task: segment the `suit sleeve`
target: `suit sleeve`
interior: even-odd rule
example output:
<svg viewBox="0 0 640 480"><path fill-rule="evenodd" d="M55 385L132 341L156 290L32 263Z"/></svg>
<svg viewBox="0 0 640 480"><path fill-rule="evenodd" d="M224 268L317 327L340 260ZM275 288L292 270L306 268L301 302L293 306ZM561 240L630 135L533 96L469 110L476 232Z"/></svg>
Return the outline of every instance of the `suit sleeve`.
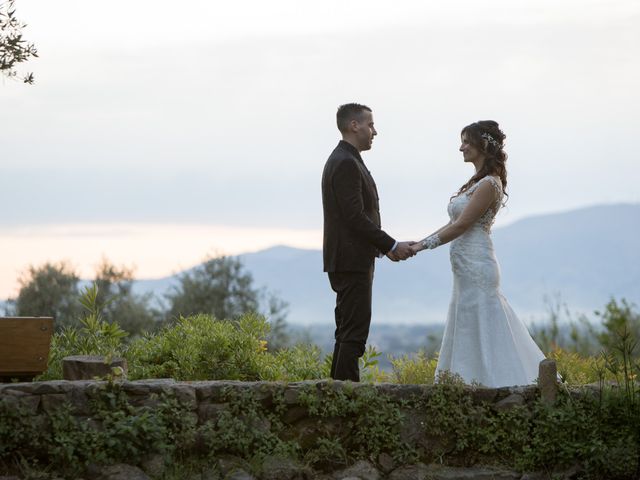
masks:
<svg viewBox="0 0 640 480"><path fill-rule="evenodd" d="M395 240L377 226L366 214L364 209L363 198L361 173L355 161L342 161L335 170L332 181L339 209L341 214L352 231L376 247L381 253L386 253L395 245Z"/></svg>

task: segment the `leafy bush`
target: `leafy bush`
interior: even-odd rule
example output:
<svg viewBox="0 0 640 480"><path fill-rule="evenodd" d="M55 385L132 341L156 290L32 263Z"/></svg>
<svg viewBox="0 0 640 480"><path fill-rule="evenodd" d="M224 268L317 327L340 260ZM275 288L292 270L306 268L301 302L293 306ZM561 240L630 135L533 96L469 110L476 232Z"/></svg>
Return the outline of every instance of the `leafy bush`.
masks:
<svg viewBox="0 0 640 480"><path fill-rule="evenodd" d="M252 314L244 315L236 321L217 320L208 315L199 314L186 318L180 317L175 325L165 327L155 334L149 334L133 342L130 346L127 355L130 366L130 378L173 378L177 380L204 380L225 379L260 380L260 364L259 357L266 354L266 336L269 330L269 326L264 317Z"/></svg>
<svg viewBox="0 0 640 480"><path fill-rule="evenodd" d="M102 355L107 357L120 356L125 350L123 340L128 334L115 323L109 323L102 318L101 309L98 303L98 288L94 285L90 287L86 287L79 300L86 313L80 320L80 328L66 327L52 336L48 366L48 370L37 378L41 380L62 379L62 361L64 357L74 355Z"/></svg>
<svg viewBox="0 0 640 480"><path fill-rule="evenodd" d="M160 453L171 459L193 449L196 431L195 421L188 414L188 410L169 394L164 394L160 397L156 408L132 406L117 383L107 383L90 403L90 423L79 417L67 403L48 415L33 417L22 407L0 401L0 458L0 464L19 457L24 458L26 466L41 463L60 473L72 474L73 479L91 463L106 464L133 460L138 462L150 453Z"/></svg>
<svg viewBox="0 0 640 480"><path fill-rule="evenodd" d="M328 378L330 373L330 364L327 364L322 361L322 353L319 347L312 345L299 344L292 347L281 349L263 356L260 362L260 377L262 380L277 381L296 381L308 379Z"/></svg>
<svg viewBox="0 0 640 480"><path fill-rule="evenodd" d="M437 355L433 358L429 358L425 351L420 351L414 356L405 355L397 358L391 358L391 362L393 371L391 377L391 381L402 384L433 384L434 382L438 358Z"/></svg>

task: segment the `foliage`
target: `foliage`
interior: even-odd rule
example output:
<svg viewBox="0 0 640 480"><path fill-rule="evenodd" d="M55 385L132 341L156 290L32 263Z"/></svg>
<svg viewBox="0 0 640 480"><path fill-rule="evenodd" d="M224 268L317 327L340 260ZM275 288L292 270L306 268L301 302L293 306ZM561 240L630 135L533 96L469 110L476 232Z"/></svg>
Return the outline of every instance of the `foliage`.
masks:
<svg viewBox="0 0 640 480"><path fill-rule="evenodd" d="M30 266L20 279L20 290L16 299L9 300L7 314L22 316L54 316L56 330L59 331L66 327L79 327L82 308L78 301L80 278L71 266L63 262L58 264L46 263L38 267ZM98 291L97 303L101 305L101 315L107 323L119 323L121 328L134 335L155 329L161 314L150 306L150 297L135 295L132 291L133 270L123 267L117 267L104 258L96 271L94 283Z"/></svg>
<svg viewBox="0 0 640 480"><path fill-rule="evenodd" d="M30 266L19 280L20 288L17 298L9 300L9 313L18 316L50 316L56 318L56 327L61 328L71 324L81 311L77 302L79 277L68 264L62 262L58 264L46 263L39 267Z"/></svg>
<svg viewBox="0 0 640 480"><path fill-rule="evenodd" d="M208 314L221 319L232 319L250 311L254 312L258 311L258 291L252 287L252 277L250 273L244 271L241 262L237 259L225 256L216 258L208 258L200 265L182 274L179 278L179 284L167 297L170 303L169 314L173 318L190 316L196 314Z"/></svg>
<svg viewBox="0 0 640 480"><path fill-rule="evenodd" d="M80 328L65 327L60 331L53 334L48 365L48 370L37 379L42 380L58 379L62 378L62 361L64 357L74 355L103 355L107 357L120 356L124 351L123 340L128 334L115 323L110 323L104 320L101 313L101 306L98 302L99 290L95 284L90 287L86 287L79 300L86 313L80 320Z"/></svg>
<svg viewBox="0 0 640 480"><path fill-rule="evenodd" d="M0 424L0 461L5 462L19 455L31 464L45 463L57 473L78 476L91 463L104 464L135 460L139 461L150 453L160 453L170 458L180 458L181 454L193 448L196 434L196 425L187 414L187 406L180 404L171 394L164 394L160 397L156 408L132 406L118 384L110 381L98 391L90 403L91 422L82 421L67 403L46 416L32 417L23 407L9 404L5 401L0 401L0 417L4 419Z"/></svg>
<svg viewBox="0 0 640 480"><path fill-rule="evenodd" d="M110 323L116 322L126 331L134 335L155 330L158 326L161 313L150 306L150 295L143 296L134 294L132 290L133 278L133 270L126 267L118 267L110 263L107 259L103 258L97 269L94 283L98 288L99 296L97 300L103 307L102 313L106 321Z"/></svg>
<svg viewBox="0 0 640 480"><path fill-rule="evenodd" d="M0 73L8 77L13 78L17 77L17 73L15 70L17 64L27 61L32 57L38 57L35 45L23 39L22 30L27 26L15 17L15 13L14 0L7 0L0 3ZM33 74L29 73L23 77L23 82L32 84L34 80Z"/></svg>
<svg viewBox="0 0 640 480"><path fill-rule="evenodd" d="M235 321L219 321L208 315L199 314L186 318L180 317L174 325L168 325L155 334L148 334L132 343L127 354L130 365L130 377L135 378L174 378L178 380L229 379L259 380L259 356L264 354L266 347L265 339L269 326L263 317L251 314L246 315Z"/></svg>
<svg viewBox="0 0 640 480"><path fill-rule="evenodd" d="M386 381L388 377L379 367L379 359L382 355L374 346L368 345L363 355L359 359L360 380L367 383L381 382Z"/></svg>
<svg viewBox="0 0 640 480"><path fill-rule="evenodd" d="M375 458L382 452L388 453L398 461L408 461L416 459L414 447L401 439L400 431L404 418L399 404L385 395L380 395L371 385L364 385L352 388L335 389L329 384L310 386L303 389L299 397L300 404L306 407L312 418L324 419L324 431L320 432L314 443L306 453L306 461L317 462L329 455L347 459Z"/></svg>
<svg viewBox="0 0 640 480"><path fill-rule="evenodd" d="M640 313L634 311L633 306L623 299L618 303L614 298L605 307L603 311L597 311L596 315L602 319L602 331L596 333L595 335L600 345L606 350L612 351L618 347L621 336L626 335L634 339L640 339ZM640 350L634 353L635 358L640 356Z"/></svg>
<svg viewBox="0 0 640 480"><path fill-rule="evenodd" d="M320 360L320 349L301 345L275 351L269 351L267 341L270 325L262 315L246 314L235 320L218 320L208 315L200 315L179 318L175 324L166 326L155 334L148 334L132 342L126 354L131 378L162 378L169 377L181 380L202 380L225 379L250 380L279 380L294 381L321 377L327 374Z"/></svg>
<svg viewBox="0 0 640 480"><path fill-rule="evenodd" d="M549 317L545 325L532 325L532 335L540 347L545 352L551 352L559 348L571 352L576 353L584 357L598 355L601 351L610 349L617 341L618 333L625 328L636 338L640 338L640 314L635 310L635 306L623 299L619 300L612 298L605 306L604 310L594 312L596 319L591 319L582 314L575 317L557 295L553 300L547 299Z"/></svg>
<svg viewBox="0 0 640 480"><path fill-rule="evenodd" d="M210 456L216 456L222 453L232 454L248 459L275 454L290 456L297 454L297 448L294 443L281 440L278 434L285 428L280 416L283 405L281 396L275 395L274 401L277 405L272 409L266 409L251 391L238 391L227 388L224 392L224 400L230 407L222 411L213 421L207 422L202 432L203 439Z"/></svg>
<svg viewBox="0 0 640 480"><path fill-rule="evenodd" d="M640 423L640 410L623 387L601 385L602 389L562 390L555 406L539 402L500 410L474 396L474 386L464 385L460 377L442 372L428 393L400 399L390 396L368 384L311 383L300 387L297 403L308 411L307 429L316 429L302 443L287 435L285 425L290 406L284 401L284 386L269 389L226 387L216 402L223 407L206 423L197 425L193 414L172 395L162 394L154 408L132 406L118 383L109 382L92 396L90 407L91 422L80 421L67 406L43 417L33 417L17 405L0 402L0 464L20 455L30 464L49 465L50 471L78 475L90 463L109 463L122 461L137 464L150 453L160 453L170 462L183 462L197 470L199 450L211 460L225 454L238 456L253 463L272 455L301 459L317 468L343 466L357 459L375 460L384 452L400 464L422 461L459 465L498 464L524 471L543 471L549 475L578 466L578 479L637 479Z"/></svg>
<svg viewBox="0 0 640 480"><path fill-rule="evenodd" d="M391 381L402 384L432 384L435 378L435 373L438 359L437 355L433 358L429 358L426 351L420 351L414 356L405 355L400 357L391 359L392 369Z"/></svg>
<svg viewBox="0 0 640 480"><path fill-rule="evenodd" d="M273 352L268 352L265 361L260 362L260 376L262 380L277 381L296 381L307 379L328 378L330 371L330 362L328 365L321 360L322 356L322 352L316 345L304 344L299 344L286 348L282 348Z"/></svg>
<svg viewBox="0 0 640 480"><path fill-rule="evenodd" d="M603 361L602 356L584 356L558 347L548 353L547 357L552 360L556 361L558 372L563 382L568 385L583 385L598 382L603 368ZM611 379L611 375L606 375L607 379Z"/></svg>

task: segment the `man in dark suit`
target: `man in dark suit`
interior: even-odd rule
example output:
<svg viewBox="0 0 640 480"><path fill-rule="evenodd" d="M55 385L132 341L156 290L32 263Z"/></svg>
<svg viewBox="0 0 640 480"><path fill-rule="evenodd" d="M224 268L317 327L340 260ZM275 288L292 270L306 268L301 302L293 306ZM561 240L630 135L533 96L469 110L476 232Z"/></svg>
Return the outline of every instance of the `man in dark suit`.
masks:
<svg viewBox="0 0 640 480"><path fill-rule="evenodd" d="M414 242L397 242L381 229L378 196L375 183L359 153L370 149L376 132L371 109L363 105L352 103L339 106L337 114L337 124L343 138L329 157L324 168L322 180L322 192L324 219L323 252L324 271L328 273L331 286L336 294L335 318L336 326L331 378L342 380L359 381L358 359L364 354L371 318L372 289L375 258L385 255L394 261L403 260L413 255L410 246Z"/></svg>

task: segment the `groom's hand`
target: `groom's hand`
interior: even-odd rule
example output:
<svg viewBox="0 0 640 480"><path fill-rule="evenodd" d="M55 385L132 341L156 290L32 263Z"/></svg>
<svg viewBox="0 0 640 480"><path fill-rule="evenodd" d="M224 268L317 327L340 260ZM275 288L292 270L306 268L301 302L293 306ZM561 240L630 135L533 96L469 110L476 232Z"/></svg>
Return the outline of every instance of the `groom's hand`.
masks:
<svg viewBox="0 0 640 480"><path fill-rule="evenodd" d="M394 262L398 262L399 260L399 258L395 256L394 252L390 251L386 253L386 255L390 260Z"/></svg>
<svg viewBox="0 0 640 480"><path fill-rule="evenodd" d="M407 242L399 242L393 252L390 252L399 260L405 260L415 255L414 250L410 247L416 242L411 241Z"/></svg>

